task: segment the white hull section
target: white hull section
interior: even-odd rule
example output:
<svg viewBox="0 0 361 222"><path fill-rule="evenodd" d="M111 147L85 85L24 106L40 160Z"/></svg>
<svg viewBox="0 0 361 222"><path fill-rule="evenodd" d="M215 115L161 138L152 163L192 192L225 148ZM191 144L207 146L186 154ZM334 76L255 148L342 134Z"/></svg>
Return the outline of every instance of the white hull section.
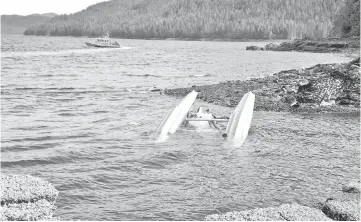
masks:
<svg viewBox="0 0 361 222"><path fill-rule="evenodd" d="M209 121L190 121L189 124L190 125L197 128L202 129L211 129L212 127L211 128L208 122Z"/></svg>
<svg viewBox="0 0 361 222"><path fill-rule="evenodd" d="M89 42L85 42L86 45L88 46L100 48L120 48L120 47L119 43L118 45L114 44L98 44Z"/></svg>
<svg viewBox="0 0 361 222"><path fill-rule="evenodd" d="M168 134L173 134L179 127L182 123L186 117L187 113L193 104L198 94L198 93L193 90L193 91L189 93L186 97L184 97L181 101L176 107L169 111L158 126L156 130L157 140L157 142L161 142L165 141L168 137Z"/></svg>
<svg viewBox="0 0 361 222"><path fill-rule="evenodd" d="M202 129L214 129L214 126L211 126L208 121L214 119L212 115L207 113L203 113L201 108L200 110L196 115L196 117L189 119L189 120L188 124L197 128ZM203 120L205 121L202 121Z"/></svg>
<svg viewBox="0 0 361 222"><path fill-rule="evenodd" d="M238 146L242 144L246 138L248 134L252 119L253 115L254 104L255 100L255 96L252 92L248 92L248 93L244 95L242 99L234 111L231 115L225 132L227 135L228 141L231 141L234 145Z"/></svg>
<svg viewBox="0 0 361 222"><path fill-rule="evenodd" d="M189 123L188 124L197 128L203 129L207 129L211 128L208 122L209 121L189 121ZM198 119L204 118L206 117L206 113L203 113L201 107L199 111L196 115L197 117L194 118Z"/></svg>

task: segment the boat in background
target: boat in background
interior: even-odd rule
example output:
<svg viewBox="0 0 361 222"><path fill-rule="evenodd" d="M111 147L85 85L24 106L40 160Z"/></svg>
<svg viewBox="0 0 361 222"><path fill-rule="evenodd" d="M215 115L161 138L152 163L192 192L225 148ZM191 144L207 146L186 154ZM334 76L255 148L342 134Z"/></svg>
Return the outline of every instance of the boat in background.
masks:
<svg viewBox="0 0 361 222"><path fill-rule="evenodd" d="M101 38L97 38L95 41L91 42L85 42L86 45L91 47L108 48L120 48L120 46L118 42L110 40L108 35L106 35Z"/></svg>

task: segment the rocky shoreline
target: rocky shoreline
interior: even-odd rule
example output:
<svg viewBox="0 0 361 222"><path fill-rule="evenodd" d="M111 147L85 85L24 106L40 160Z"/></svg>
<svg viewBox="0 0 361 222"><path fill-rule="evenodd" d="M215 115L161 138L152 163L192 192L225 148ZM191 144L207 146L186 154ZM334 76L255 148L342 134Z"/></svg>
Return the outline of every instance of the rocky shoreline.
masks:
<svg viewBox="0 0 361 222"><path fill-rule="evenodd" d="M303 206L296 203L288 204L283 204L277 207L261 208L243 211L235 211L222 214L216 214L205 216L205 221L283 221L330 221L334 220L339 221L360 221L360 181L356 181L342 187L344 195L341 199L328 198L324 203L319 203L315 206Z"/></svg>
<svg viewBox="0 0 361 222"><path fill-rule="evenodd" d="M45 220L56 220L58 219L53 217L56 207L54 205L59 193L50 183L42 179L26 175L7 175L1 174L1 210L0 221L24 221Z"/></svg>
<svg viewBox="0 0 361 222"><path fill-rule="evenodd" d="M274 51L293 51L304 52L327 53L341 53L357 55L359 54L360 44L360 37L351 37L349 38L330 38L319 40L300 39L296 39L292 41L283 42L278 45L273 43L269 43L263 47L255 46L250 46L246 47L246 50L251 50Z"/></svg>
<svg viewBox="0 0 361 222"><path fill-rule="evenodd" d="M261 208L243 211L235 211L222 214L217 214L209 215L204 218L207 221L266 221L270 220L281 221L329 221L333 220L360 221L360 181L358 180L343 186L341 191L345 194L341 199L329 198L324 202L316 204L316 206L303 206L296 203L286 204L276 207ZM38 178L27 175L6 175L2 174L1 187L1 213L0 217L1 221L29 221L43 220L52 221L60 219L52 217L56 208L54 205L59 193L50 183Z"/></svg>
<svg viewBox="0 0 361 222"><path fill-rule="evenodd" d="M216 84L200 86L194 86L186 88L166 89L164 93L171 96L183 97L192 90L199 91L198 98L206 102L222 106L235 107L239 102L244 94L251 90L256 96L254 111L261 111L305 112L311 113L326 112L360 112L360 57L349 62L341 64L319 64L309 68L296 70L297 69L282 71L263 78L254 78L243 81L238 80L223 82Z"/></svg>
<svg viewBox="0 0 361 222"><path fill-rule="evenodd" d="M235 107L246 92L251 91L256 95L255 111L271 111L294 112L320 113L327 112L360 112L360 56L347 63L339 64L319 64L306 69L292 70L281 71L265 78L255 78L242 81L239 80L223 82L218 84L199 86L194 86L186 88L168 89L164 91L167 95L179 97L183 97L192 90L199 91L198 98L206 102L222 106ZM235 211L222 214L215 214L206 216L204 220L211 221L266 221L270 220L279 221L285 220L328 221L335 220L360 221L360 181L356 181L342 187L343 194L341 198L328 198L325 202L316 204L315 206L303 206L296 203L286 204L276 207L261 208L243 211ZM290 45L283 44L278 48L272 48L270 44L266 50L289 51L293 44L297 44L297 40ZM341 42L340 45L334 45L333 48L339 47L340 50L329 48L332 52L343 52L351 45L344 45ZM318 48L319 52L331 52L326 50ZM254 50L265 50L256 47ZM354 47L359 51L359 45ZM297 51L303 51L300 47ZM318 47L327 47L319 45ZM310 45L314 44L306 43Z"/></svg>

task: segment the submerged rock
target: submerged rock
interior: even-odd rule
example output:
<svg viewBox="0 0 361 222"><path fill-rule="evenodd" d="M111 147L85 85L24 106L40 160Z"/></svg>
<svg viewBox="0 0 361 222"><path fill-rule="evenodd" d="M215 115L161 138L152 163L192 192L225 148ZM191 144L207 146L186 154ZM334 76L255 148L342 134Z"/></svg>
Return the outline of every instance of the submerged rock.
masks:
<svg viewBox="0 0 361 222"><path fill-rule="evenodd" d="M217 214L206 216L204 220L211 221L331 221L331 219L325 216L320 210L296 204L283 204L282 206L276 207L262 208L244 211L235 211L223 214Z"/></svg>
<svg viewBox="0 0 361 222"><path fill-rule="evenodd" d="M353 181L349 183L350 184L345 185L342 187L342 191L348 193L360 193L360 181Z"/></svg>
<svg viewBox="0 0 361 222"><path fill-rule="evenodd" d="M2 221L13 220L54 220L53 215L56 208L54 204L58 195L58 191L48 182L38 178L26 175L7 175L1 174L1 214L0 218Z"/></svg>

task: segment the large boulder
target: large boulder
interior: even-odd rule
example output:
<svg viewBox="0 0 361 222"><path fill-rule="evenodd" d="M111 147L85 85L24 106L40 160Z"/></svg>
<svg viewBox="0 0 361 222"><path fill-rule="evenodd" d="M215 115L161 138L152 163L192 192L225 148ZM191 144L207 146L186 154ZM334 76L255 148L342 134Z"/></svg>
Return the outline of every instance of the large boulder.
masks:
<svg viewBox="0 0 361 222"><path fill-rule="evenodd" d="M336 200L330 199L332 200L327 200L324 204L322 208L322 210L326 215L334 220L343 221L360 221L360 201L358 200L344 201Z"/></svg>
<svg viewBox="0 0 361 222"><path fill-rule="evenodd" d="M1 207L1 220L4 221L26 221L47 220L54 220L53 215L53 213L55 209L54 205L50 202L43 199L42 200L31 202L10 203L5 205Z"/></svg>
<svg viewBox="0 0 361 222"><path fill-rule="evenodd" d="M334 220L349 221L360 221L360 180L354 180L347 184L342 186L342 191L341 195L339 194L337 198L329 198L323 203L319 203L319 208L329 217Z"/></svg>
<svg viewBox="0 0 361 222"><path fill-rule="evenodd" d="M2 221L19 220L17 221L26 220L54 220L53 215L56 208L54 204L58 195L58 191L48 182L39 178L34 177L27 175L7 175L1 174L1 214L0 218Z"/></svg>

